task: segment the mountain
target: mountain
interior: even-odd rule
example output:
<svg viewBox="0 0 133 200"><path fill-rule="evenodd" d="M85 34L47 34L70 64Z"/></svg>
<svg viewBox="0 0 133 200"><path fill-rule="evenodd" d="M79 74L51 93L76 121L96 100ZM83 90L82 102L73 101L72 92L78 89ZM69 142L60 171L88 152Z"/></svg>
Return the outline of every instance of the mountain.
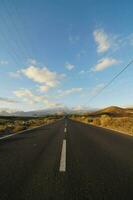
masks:
<svg viewBox="0 0 133 200"><path fill-rule="evenodd" d="M101 115L105 114L115 117L126 117L133 116L133 108L123 108L115 106L112 106L105 108L92 113L92 115Z"/></svg>
<svg viewBox="0 0 133 200"><path fill-rule="evenodd" d="M51 108L42 110L26 111L18 111L5 108L4 110L4 108L0 110L0 116L20 116L35 117L40 116L51 115L55 114L59 115L72 114L70 113L77 114L81 114L87 112L91 112L95 110L93 108L93 110L89 108L83 107L76 107L70 108L66 107L63 107L59 108Z"/></svg>
<svg viewBox="0 0 133 200"><path fill-rule="evenodd" d="M105 114L107 114L111 116L124 116L133 116L133 108L123 108L115 106L111 106L100 110L96 109L91 109L87 107L83 107L77 106L79 107L74 107L70 108L66 107L46 109L41 110L27 111L18 111L10 109L4 108L0 110L0 116L20 116L25 117L25 116L29 117L33 117L49 115L58 114L56 115L74 114L85 114L94 116L98 115L97 116Z"/></svg>
<svg viewBox="0 0 133 200"><path fill-rule="evenodd" d="M119 107L115 106L112 106L105 108L98 111L96 112L100 114L109 113L119 113L117 114L124 112L124 108Z"/></svg>

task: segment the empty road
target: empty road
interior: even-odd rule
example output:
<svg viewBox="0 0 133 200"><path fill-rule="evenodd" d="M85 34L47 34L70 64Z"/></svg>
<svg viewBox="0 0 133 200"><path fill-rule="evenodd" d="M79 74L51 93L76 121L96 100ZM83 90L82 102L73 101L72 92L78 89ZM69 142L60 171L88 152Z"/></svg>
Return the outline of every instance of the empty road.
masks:
<svg viewBox="0 0 133 200"><path fill-rule="evenodd" d="M85 124L67 119L63 119L55 123L24 132L20 134L7 138L0 139L0 200L96 200L133 200L133 137Z"/></svg>

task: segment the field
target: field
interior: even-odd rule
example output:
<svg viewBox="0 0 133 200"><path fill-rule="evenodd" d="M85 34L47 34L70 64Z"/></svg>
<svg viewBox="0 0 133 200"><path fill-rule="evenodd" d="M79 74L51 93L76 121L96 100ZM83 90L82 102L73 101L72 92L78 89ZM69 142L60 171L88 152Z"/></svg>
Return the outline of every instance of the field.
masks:
<svg viewBox="0 0 133 200"><path fill-rule="evenodd" d="M97 111L98 112L79 114L81 115L72 115L71 117L72 119L80 121L88 124L92 124L93 125L102 127L111 129L122 132L126 134L128 134L133 135L133 109L131 108L121 108L113 106L114 107L109 107L105 109Z"/></svg>
<svg viewBox="0 0 133 200"><path fill-rule="evenodd" d="M17 132L31 128L33 128L41 125L45 125L56 121L57 120L61 118L61 116L55 115L51 115L53 116L36 117L10 117L0 116L0 134L4 135L9 134L15 133Z"/></svg>

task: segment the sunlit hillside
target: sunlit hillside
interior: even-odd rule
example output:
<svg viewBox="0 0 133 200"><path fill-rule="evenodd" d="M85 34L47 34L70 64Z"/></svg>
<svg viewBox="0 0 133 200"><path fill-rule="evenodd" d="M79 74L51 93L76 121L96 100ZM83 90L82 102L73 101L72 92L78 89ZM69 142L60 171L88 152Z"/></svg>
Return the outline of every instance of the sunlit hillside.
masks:
<svg viewBox="0 0 133 200"><path fill-rule="evenodd" d="M76 115L72 115L71 117L72 119L80 121L85 123L90 124L107 128L119 131L124 133L133 135L133 108L122 108L114 106L113 106L103 109L96 112L86 114Z"/></svg>

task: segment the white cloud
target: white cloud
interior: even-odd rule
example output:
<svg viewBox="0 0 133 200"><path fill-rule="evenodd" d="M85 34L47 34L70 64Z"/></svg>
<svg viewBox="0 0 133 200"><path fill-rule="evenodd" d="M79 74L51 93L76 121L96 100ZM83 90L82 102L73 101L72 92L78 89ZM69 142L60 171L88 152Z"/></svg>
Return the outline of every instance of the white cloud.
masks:
<svg viewBox="0 0 133 200"><path fill-rule="evenodd" d="M84 74L85 72L85 70L81 70L79 73L80 74Z"/></svg>
<svg viewBox="0 0 133 200"><path fill-rule="evenodd" d="M84 89L82 88L72 88L67 90L61 91L59 91L59 97L61 97L69 95L74 93L78 93L82 91Z"/></svg>
<svg viewBox="0 0 133 200"><path fill-rule="evenodd" d="M18 72L9 72L9 75L13 78L20 78L20 73L21 75L20 71L16 71Z"/></svg>
<svg viewBox="0 0 133 200"><path fill-rule="evenodd" d="M25 97L30 98L28 97L33 97L33 95L31 91L27 89L22 89L24 88L14 91L14 94L18 97Z"/></svg>
<svg viewBox="0 0 133 200"><path fill-rule="evenodd" d="M21 89L14 91L14 94L18 97L23 99L21 100L28 102L26 103L35 104L40 104L45 105L45 108L48 107L46 108L51 107L57 107L63 105L60 103L51 101L46 97L42 95L38 95L31 92L31 90L25 89L21 88L23 89Z"/></svg>
<svg viewBox="0 0 133 200"><path fill-rule="evenodd" d="M103 29L98 29L93 32L94 39L97 44L97 52L100 53L106 52L110 47L111 46L109 37L105 32Z"/></svg>
<svg viewBox="0 0 133 200"><path fill-rule="evenodd" d="M14 93L17 97L22 98L23 98L24 101L30 101L30 103L38 103L42 102L45 98L42 96L37 95L33 94L30 90L26 89L22 89L14 91Z"/></svg>
<svg viewBox="0 0 133 200"><path fill-rule="evenodd" d="M8 98L0 97L0 102L3 103L18 103L16 100Z"/></svg>
<svg viewBox="0 0 133 200"><path fill-rule="evenodd" d="M46 67L40 68L36 66L31 65L31 66L28 67L24 69L19 70L15 72L10 72L9 75L14 78L19 78L22 74L24 75L28 78L35 82L39 83L40 84L39 87L39 91L43 92L47 92L50 88L54 88L55 87L60 83L61 79L65 77L67 75L63 74L60 74L56 72L51 71Z"/></svg>
<svg viewBox="0 0 133 200"><path fill-rule="evenodd" d="M90 112L96 111L96 109L88 106L86 105L87 106L83 105L78 105L71 108L72 113L73 112L78 113L84 113L87 112L85 113Z"/></svg>
<svg viewBox="0 0 133 200"><path fill-rule="evenodd" d="M41 68L33 66L30 66L25 69L22 69L21 72L23 74L30 79L40 84L41 84L40 89L42 91L46 91L44 92L49 91L47 90L53 87L56 87L60 82L60 80L64 77L66 76L64 74L60 74L56 72L50 71L47 67Z"/></svg>
<svg viewBox="0 0 133 200"><path fill-rule="evenodd" d="M119 61L113 58L104 58L100 60L99 60L97 64L95 64L97 65L93 67L92 70L93 71L102 71L107 68L113 66L111 65L115 65L119 63Z"/></svg>
<svg viewBox="0 0 133 200"><path fill-rule="evenodd" d="M2 108L0 108L0 112L5 112L10 114L14 113L18 111L21 111L19 110L5 107Z"/></svg>
<svg viewBox="0 0 133 200"><path fill-rule="evenodd" d="M31 58L29 58L28 61L28 63L32 65L36 65L37 63L37 61L35 59Z"/></svg>
<svg viewBox="0 0 133 200"><path fill-rule="evenodd" d="M117 43L115 40L115 44L118 43L117 45L119 48L119 49L126 46L133 46L133 33L128 34L127 36L123 37L119 37L119 39ZM118 45L119 43L119 47Z"/></svg>
<svg viewBox="0 0 133 200"><path fill-rule="evenodd" d="M118 34L114 35L115 34L109 34L111 33L107 34L104 30L105 29L97 29L93 32L93 36L95 41L97 45L97 53L102 53L107 52L110 48L113 51L117 51L122 49L122 47L131 46L133 46L133 33L128 34L127 36L123 36L122 34Z"/></svg>
<svg viewBox="0 0 133 200"><path fill-rule="evenodd" d="M81 70L79 73L80 74L85 74L87 72L85 70Z"/></svg>
<svg viewBox="0 0 133 200"><path fill-rule="evenodd" d="M129 44L129 45L133 46L133 33L129 35L128 34L127 38L126 38Z"/></svg>
<svg viewBox="0 0 133 200"><path fill-rule="evenodd" d="M47 91L51 88L47 85L40 85L39 87L39 91L42 92L49 92Z"/></svg>
<svg viewBox="0 0 133 200"><path fill-rule="evenodd" d="M89 71L91 70L81 70L80 72L79 70L79 75L85 75L91 72Z"/></svg>
<svg viewBox="0 0 133 200"><path fill-rule="evenodd" d="M25 69L22 69L21 72L30 79L34 81L39 83L43 83L51 87L53 87L57 85L58 83L58 74L55 72L50 71L47 67L42 68L34 67L36 66L31 66Z"/></svg>
<svg viewBox="0 0 133 200"><path fill-rule="evenodd" d="M82 55L83 56L87 55L87 52L84 50L82 50L75 56L78 56L76 57L80 59Z"/></svg>
<svg viewBox="0 0 133 200"><path fill-rule="evenodd" d="M71 44L76 44L80 39L81 38L77 35L78 36L72 36L70 33L68 39Z"/></svg>
<svg viewBox="0 0 133 200"><path fill-rule="evenodd" d="M92 97L98 94L101 90L102 89L103 89L105 85L102 83L95 86L95 87L91 89L90 93L90 97L91 95Z"/></svg>
<svg viewBox="0 0 133 200"><path fill-rule="evenodd" d="M67 63L66 62L65 66L70 72L75 66L73 64Z"/></svg>
<svg viewBox="0 0 133 200"><path fill-rule="evenodd" d="M44 100L45 106L48 108L55 107L53 108L58 107L62 107L64 105L61 103L55 102L47 101L49 100Z"/></svg>
<svg viewBox="0 0 133 200"><path fill-rule="evenodd" d="M4 60L0 60L0 65L7 65L8 63L8 61Z"/></svg>

